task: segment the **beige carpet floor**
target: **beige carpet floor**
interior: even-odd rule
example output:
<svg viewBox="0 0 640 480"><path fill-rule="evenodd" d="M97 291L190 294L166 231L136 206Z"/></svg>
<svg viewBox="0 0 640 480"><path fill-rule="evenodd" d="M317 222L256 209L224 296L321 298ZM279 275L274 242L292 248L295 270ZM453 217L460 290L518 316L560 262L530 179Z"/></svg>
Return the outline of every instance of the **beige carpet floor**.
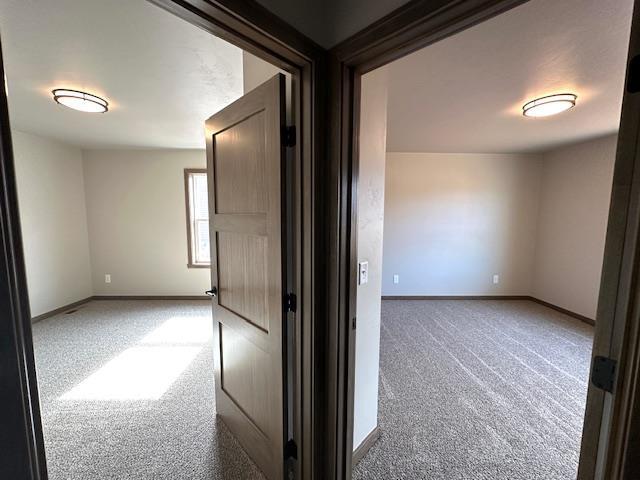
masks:
<svg viewBox="0 0 640 480"><path fill-rule="evenodd" d="M383 305L379 407L380 439L354 469L354 479L573 479L577 466L593 330L591 326L528 301L384 301ZM208 302L180 302L94 301L67 315L63 314L34 324L34 339L50 479L263 479L262 475L223 425L215 420L210 312Z"/></svg>
<svg viewBox="0 0 640 480"><path fill-rule="evenodd" d="M34 342L41 401L47 463L50 480L136 479L197 480L260 479L264 478L223 424L216 420L211 335L212 331L211 308L207 301L94 301L69 314L62 314L34 324Z"/></svg>
<svg viewBox="0 0 640 480"><path fill-rule="evenodd" d="M439 301L383 301L379 388L379 423L381 437L354 469L354 479L531 480L575 479L577 468L594 327L530 301Z"/></svg>

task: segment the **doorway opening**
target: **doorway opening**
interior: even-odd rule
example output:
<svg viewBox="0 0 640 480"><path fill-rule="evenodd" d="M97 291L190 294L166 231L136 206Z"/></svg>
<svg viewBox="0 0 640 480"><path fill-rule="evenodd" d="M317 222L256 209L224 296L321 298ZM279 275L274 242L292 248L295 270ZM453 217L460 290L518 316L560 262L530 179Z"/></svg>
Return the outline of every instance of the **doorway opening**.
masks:
<svg viewBox="0 0 640 480"><path fill-rule="evenodd" d="M217 190L210 187L212 158L205 151L205 120L232 108L275 77L282 86L282 123L295 126L298 113L291 107L300 90L294 84L296 76L146 1L118 2L63 0L49 3L9 2L0 8L3 47L26 272L32 320L33 339L48 478L102 478L110 476L144 478L274 478L224 416L216 400L214 372L222 341L216 344L211 306L212 268L221 263L209 250L216 240L210 233L209 201ZM286 339L291 355L281 359L280 371L281 421L270 434L281 450L295 431L295 380L285 372L294 371L294 333ZM242 275L234 277L216 302L246 286ZM290 184L281 186L295 202L298 180L291 173ZM242 368L227 361L225 375L230 380ZM296 228L286 222L288 203L282 210L283 231ZM288 148L287 161L294 164L300 151ZM280 152L280 130L268 140ZM291 259L289 283L294 284L296 263ZM284 454L271 460L283 469ZM282 173L290 173L283 159Z"/></svg>
<svg viewBox="0 0 640 480"><path fill-rule="evenodd" d="M582 444L594 442L592 427L583 431L595 328L596 321L610 321L597 315L632 16L633 1L618 2L604 11L600 2L556 2L533 0L367 73L358 80L357 257L351 260L357 274L353 425L353 478L425 477L434 478L576 478ZM530 101L554 94L575 94L572 107L556 116L532 118L522 108Z"/></svg>

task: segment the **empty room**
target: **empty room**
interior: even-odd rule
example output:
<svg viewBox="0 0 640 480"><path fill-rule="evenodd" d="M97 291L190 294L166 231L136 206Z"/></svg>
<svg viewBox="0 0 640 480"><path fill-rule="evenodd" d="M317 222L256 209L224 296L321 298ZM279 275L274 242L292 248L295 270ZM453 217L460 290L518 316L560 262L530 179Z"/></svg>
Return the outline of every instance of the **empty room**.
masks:
<svg viewBox="0 0 640 480"><path fill-rule="evenodd" d="M578 473L586 400L620 121L633 1L533 0L363 75L359 116L357 250L358 273L353 416L354 478L575 479Z"/></svg>
<svg viewBox="0 0 640 480"><path fill-rule="evenodd" d="M216 399L214 323L212 315L212 248L210 239L207 155L204 122L211 133L211 122L251 91L266 95L265 85L284 99L286 77L277 68L146 1L59 0L44 2L3 1L0 11L19 204L48 479L148 478L185 479L274 478L245 452L244 445L216 414L222 410ZM240 395L238 378L246 376L231 360L224 365L228 396ZM224 264L216 271L221 302L233 303L232 288L224 289L228 273ZM221 160L236 134L231 126L227 137L218 135L218 156ZM222 180L231 168L219 162L216 173ZM232 195L221 186L218 209ZM233 337L236 349L246 340ZM251 405L244 407L248 415L254 414ZM242 283L242 274L229 281ZM254 421L262 428L262 416Z"/></svg>

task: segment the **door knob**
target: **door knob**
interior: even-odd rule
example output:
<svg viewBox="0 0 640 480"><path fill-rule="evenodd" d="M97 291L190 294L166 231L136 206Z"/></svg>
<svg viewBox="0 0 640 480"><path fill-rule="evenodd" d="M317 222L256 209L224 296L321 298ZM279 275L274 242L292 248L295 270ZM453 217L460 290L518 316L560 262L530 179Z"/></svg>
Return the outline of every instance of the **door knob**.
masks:
<svg viewBox="0 0 640 480"><path fill-rule="evenodd" d="M212 289L206 291L205 293L208 295L212 297L217 297L218 291L217 292L217 287L214 286L210 288Z"/></svg>

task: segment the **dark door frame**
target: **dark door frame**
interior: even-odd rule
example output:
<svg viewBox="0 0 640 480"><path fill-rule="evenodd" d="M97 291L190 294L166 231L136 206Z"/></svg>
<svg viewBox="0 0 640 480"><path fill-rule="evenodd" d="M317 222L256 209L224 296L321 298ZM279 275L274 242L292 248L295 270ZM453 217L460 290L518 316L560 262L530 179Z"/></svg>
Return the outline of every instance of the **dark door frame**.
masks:
<svg viewBox="0 0 640 480"><path fill-rule="evenodd" d="M44 462L44 444L41 427L37 383L34 373L33 346L31 332L30 313L18 210L14 165L10 131L7 100L5 89L0 88L0 235L1 252L0 263L0 408L0 476L11 478L39 479L46 478L46 466ZM5 78L2 53L0 48L0 78Z"/></svg>
<svg viewBox="0 0 640 480"><path fill-rule="evenodd" d="M339 192L338 196L326 196L332 203L327 210L335 229L330 240L334 253L330 267L330 289L328 296L330 311L331 384L337 401L332 406L338 428L334 443L336 478L351 479L352 453L357 271L357 203L360 88L362 75L417 50L518 6L529 0L413 0L334 48L330 52L329 64L331 109L329 113L332 127L330 134L330 181L327 187ZM640 451L640 342L640 286L638 282L640 267L640 154L638 147L640 135L640 55L639 11L636 7L629 56L631 60L627 76L617 154L597 320L594 354L614 358L618 363L614 396L590 385L579 471L579 479L606 478L638 478L637 456Z"/></svg>
<svg viewBox="0 0 640 480"><path fill-rule="evenodd" d="M297 297L296 327L294 333L296 349L293 388L295 392L294 438L297 444L297 459L293 466L297 478L328 478L326 460L322 458L323 442L331 428L322 414L329 399L323 386L323 376L312 373L323 372L322 344L326 322L318 321L325 313L324 308L317 308L315 300L324 282L321 249L326 246L324 229L315 227L319 219L317 205L322 203L318 184L325 154L322 125L324 118L324 92L323 82L326 52L321 48L255 2L226 0L148 0L179 17L291 73L292 83L293 120L298 130L294 165L294 243L297 271L295 286ZM0 478L46 480L47 473L32 340L31 321L24 264L6 90L0 87L0 180L2 187L0 200L0 346ZM4 68L0 52L0 78L4 78Z"/></svg>

